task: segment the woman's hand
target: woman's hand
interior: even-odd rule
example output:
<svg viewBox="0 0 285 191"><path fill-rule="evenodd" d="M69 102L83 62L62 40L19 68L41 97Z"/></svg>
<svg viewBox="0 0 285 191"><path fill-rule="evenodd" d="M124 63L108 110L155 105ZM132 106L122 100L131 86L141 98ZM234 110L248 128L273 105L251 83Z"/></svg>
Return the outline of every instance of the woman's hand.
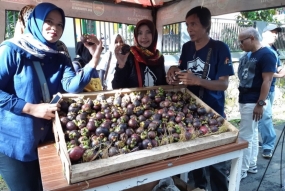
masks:
<svg viewBox="0 0 285 191"><path fill-rule="evenodd" d="M121 53L122 44L115 44L115 47L114 52L117 60L118 66L119 68L123 68L124 67L128 57L130 53L129 51L128 53L124 55L122 54Z"/></svg>
<svg viewBox="0 0 285 191"><path fill-rule="evenodd" d="M92 67L96 68L100 60L100 56L103 49L102 48L102 41L98 39L95 35L91 34L93 35L86 35L86 42L84 42L84 45L89 51L92 56L92 60L88 63L91 63L92 65Z"/></svg>
<svg viewBox="0 0 285 191"><path fill-rule="evenodd" d="M49 120L55 117L55 111L59 111L61 105L57 103L58 104L51 104L47 103L35 104L27 103L24 107L22 112L33 116L39 118L41 118Z"/></svg>
<svg viewBox="0 0 285 191"><path fill-rule="evenodd" d="M179 80L177 77L176 73L180 71L180 69L176 66L171 66L168 71L166 76L166 80L168 84L174 85L178 85L180 81Z"/></svg>
<svg viewBox="0 0 285 191"><path fill-rule="evenodd" d="M188 72L182 71L176 72L177 78L179 79L180 83L180 84L189 85L193 85L200 86L201 84L201 78L195 75L189 70L186 71Z"/></svg>

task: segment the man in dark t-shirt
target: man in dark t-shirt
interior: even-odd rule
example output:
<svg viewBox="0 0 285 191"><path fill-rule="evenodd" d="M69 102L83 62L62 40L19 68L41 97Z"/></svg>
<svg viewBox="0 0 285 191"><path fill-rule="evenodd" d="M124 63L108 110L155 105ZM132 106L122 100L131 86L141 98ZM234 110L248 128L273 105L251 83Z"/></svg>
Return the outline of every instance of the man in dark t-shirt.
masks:
<svg viewBox="0 0 285 191"><path fill-rule="evenodd" d="M274 72L276 71L276 57L270 49L261 45L261 38L258 32L253 28L249 28L239 33L240 48L248 53L241 57L238 70L238 76L240 81L239 86L239 103L241 118L239 133L239 137L249 142L248 148L243 150L243 156L241 172L241 179L247 177L247 173L257 173L258 138L258 122L263 116L263 107L269 103L268 94L272 81Z"/></svg>
<svg viewBox="0 0 285 191"><path fill-rule="evenodd" d="M224 116L225 95L224 91L227 89L229 82L229 76L234 74L229 48L226 44L220 41L216 41L210 38L209 34L211 26L211 13L207 8L199 6L189 10L186 16L186 20L187 30L191 39L191 40L183 45L182 52L180 59L180 65L170 67L166 77L168 84L177 84L181 83L188 86L188 89L203 100L207 104L222 116ZM210 182L212 191L228 191L228 186L226 172L226 162L222 162L209 166ZM192 170L195 184L195 187L202 189L207 189L207 181L204 168ZM181 72L181 70L186 70L187 72Z"/></svg>
<svg viewBox="0 0 285 191"><path fill-rule="evenodd" d="M230 50L226 44L220 41L217 41L210 38L208 43L205 46L198 50L196 50L195 46L195 42L190 41L184 44L182 48L182 53L180 57L180 62L179 69L184 70L188 70L192 72L196 76L202 77L204 66L205 68L205 63L207 59L207 55L210 48L212 48L211 57L210 55L209 64L210 66L205 79L209 81L219 80L220 77L225 76L229 76L234 75L233 67L232 66ZM204 88L203 101L217 112L222 116L225 117L224 115L225 95L224 90L214 90ZM195 85L191 86L187 86L189 90L196 95L199 96L200 86Z"/></svg>
<svg viewBox="0 0 285 191"><path fill-rule="evenodd" d="M263 151L262 152L262 156L265 158L271 158L272 156L272 152L273 152L276 139L276 133L273 125L272 116L272 108L274 100L275 92L275 86L276 78L280 78L284 77L285 73L285 69L283 68L279 57L279 53L274 45L273 45L277 39L279 31L280 32L281 32L281 28L274 24L268 24L263 30L262 36L263 38L262 42L263 46L269 47L275 55L277 59L276 67L277 69L273 76L274 77L272 82L268 96L269 100L268 104L264 107L264 111L262 119L259 121L258 128L259 131L261 136L261 143Z"/></svg>

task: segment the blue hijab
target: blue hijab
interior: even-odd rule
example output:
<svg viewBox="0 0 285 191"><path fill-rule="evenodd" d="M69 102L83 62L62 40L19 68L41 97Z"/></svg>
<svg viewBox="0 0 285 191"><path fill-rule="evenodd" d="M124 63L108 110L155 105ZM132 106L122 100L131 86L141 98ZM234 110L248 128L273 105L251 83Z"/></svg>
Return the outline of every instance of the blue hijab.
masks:
<svg viewBox="0 0 285 191"><path fill-rule="evenodd" d="M27 26L25 29L24 33L31 33L34 37L47 46L55 50L57 50L57 48L56 43L58 42L52 43L48 42L43 36L42 34L42 30L45 19L50 12L56 10L58 10L60 13L62 17L63 24L63 28L64 30L65 22L65 15L63 10L53 4L49 3L40 3L35 7L33 11L29 17L28 21Z"/></svg>

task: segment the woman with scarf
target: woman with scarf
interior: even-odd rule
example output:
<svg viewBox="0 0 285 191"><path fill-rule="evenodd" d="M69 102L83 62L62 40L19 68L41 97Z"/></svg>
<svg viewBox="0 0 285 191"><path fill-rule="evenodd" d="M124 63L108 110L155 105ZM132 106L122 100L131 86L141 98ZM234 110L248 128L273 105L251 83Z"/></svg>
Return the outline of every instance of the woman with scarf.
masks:
<svg viewBox="0 0 285 191"><path fill-rule="evenodd" d="M125 55L120 54L121 48L120 44L115 46L115 55L117 59L117 65L115 69L114 80L113 78L112 85L113 89L124 88L143 87L150 86L167 85L165 77L166 75L164 64L164 58L156 48L158 35L155 26L152 21L145 19L138 22L135 28L134 33L134 37L136 42L136 46L132 46L130 52Z"/></svg>
<svg viewBox="0 0 285 191"><path fill-rule="evenodd" d="M88 36L88 41L96 44L87 47L92 54L92 60L83 68L84 72L79 75L75 73L73 67L69 58L57 50L56 44L62 35L65 24L65 16L63 10L50 3L41 3L36 6L29 18L24 34L18 37L3 42L0 46L0 55L1 59L0 70L0 157L0 173L11 191L25 190L26 191L38 191L43 190L41 180L37 151L38 145L44 141L48 134L52 132L52 123L51 119L55 117L54 111L60 110L60 104L49 104L50 96L60 92L66 92L77 93L82 91L84 87L88 84L99 60L102 47L102 42L98 40L95 36ZM40 78L45 79L45 83L40 83Z"/></svg>
<svg viewBox="0 0 285 191"><path fill-rule="evenodd" d="M107 90L112 90L112 81L114 77L114 74L117 61L114 51L115 45L121 46L125 43L123 38L118 32L111 37L111 42L109 45L109 51L104 54L102 58L102 59L97 67L97 71L99 70L101 75L103 76L100 76L102 82L103 79L104 89Z"/></svg>

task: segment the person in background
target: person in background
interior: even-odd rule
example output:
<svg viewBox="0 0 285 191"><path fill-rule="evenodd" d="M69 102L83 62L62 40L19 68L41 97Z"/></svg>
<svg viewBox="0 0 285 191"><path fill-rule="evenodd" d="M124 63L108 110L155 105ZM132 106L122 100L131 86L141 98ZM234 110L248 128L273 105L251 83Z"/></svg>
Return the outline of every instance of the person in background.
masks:
<svg viewBox="0 0 285 191"><path fill-rule="evenodd" d="M241 118L239 132L239 137L247 141L248 141L248 148L243 150L243 156L241 172L241 179L246 178L247 176L247 172L252 173L257 173L258 138L258 121L262 119L264 114L264 107L270 103L268 95L274 74L276 70L276 65L277 59L273 52L269 48L265 47L261 44L261 38L257 30L253 28L248 28L240 33L238 37L241 49L247 53L240 58L238 70L238 77L240 81L239 86L239 107Z"/></svg>
<svg viewBox="0 0 285 191"><path fill-rule="evenodd" d="M76 47L76 51L75 49L76 55L76 57L72 60L75 61L74 63L73 61L73 66L76 72L77 72L85 66L92 58L92 56L88 50L80 40L78 43L77 41Z"/></svg>
<svg viewBox="0 0 285 191"><path fill-rule="evenodd" d="M83 72L83 67L84 69L85 65L89 63L92 58L92 56L89 51L85 46L85 44L80 41L76 43L76 57L73 59L72 64L76 73L79 74L82 72ZM97 69L93 74L91 79L87 86L84 89L84 91L89 92L97 91L101 91L103 89L102 86L101 81L98 74Z"/></svg>
<svg viewBox="0 0 285 191"><path fill-rule="evenodd" d="M120 53L122 45L117 44L114 51L117 60L117 64L115 70L114 78L112 84L113 89L124 88L129 88L151 86L166 85L165 73L164 58L156 48L158 35L154 24L151 20L143 19L137 23L134 30L134 34L136 46L132 46L130 52L124 55Z"/></svg>
<svg viewBox="0 0 285 191"><path fill-rule="evenodd" d="M189 90L196 95L218 113L225 118L224 110L225 102L225 91L228 87L229 81L229 76L234 75L230 51L227 45L220 41L214 40L209 37L209 33L211 28L211 12L205 7L198 6L192 9L187 13L185 18L186 20L187 30L191 40L183 45L181 54L178 66L171 66L168 71L166 77L168 84L176 85L181 84L186 85ZM222 162L209 166L211 190L214 191L227 191L228 187L226 171L227 169L227 162ZM192 171L196 189L207 189L207 181L205 168L203 168ZM183 73L181 70L187 71Z"/></svg>
<svg viewBox="0 0 285 191"><path fill-rule="evenodd" d="M18 15L18 17L15 28L14 33L14 37L17 37L24 33L24 31L26 27L28 19L33 10L35 6L33 5L27 5L23 7L20 11Z"/></svg>
<svg viewBox="0 0 285 191"><path fill-rule="evenodd" d="M268 104L264 106L264 110L263 115L258 125L260 134L262 139L262 143L261 143L263 151L261 155L265 158L271 158L275 143L276 139L276 133L273 125L272 116L272 108L274 100L275 92L275 86L276 78L281 78L285 76L285 70L282 65L279 57L279 53L274 45L273 45L277 39L278 35L278 32L281 32L281 28L274 24L269 24L263 29L262 38L263 36L262 44L267 47L271 50L272 50L275 55L277 59L276 68L277 68L276 73L274 73L272 82L268 96L269 100ZM257 173L257 169L256 171L252 171Z"/></svg>
<svg viewBox="0 0 285 191"><path fill-rule="evenodd" d="M116 57L114 53L115 45L121 46L125 44L124 41L123 37L119 34L117 33L112 36L110 45L109 46L109 51L104 54L102 59L97 67L97 70L100 70L101 74L102 74L101 79L102 81L103 79L104 89L107 90L112 90L112 81L114 77L115 68L117 63L117 61Z"/></svg>
<svg viewBox="0 0 285 191"><path fill-rule="evenodd" d="M87 36L87 42L93 42L95 45L86 45L92 54L92 60L83 68L83 72L79 75L75 73L70 59L65 55L58 52L57 47L57 42L63 34L65 23L65 15L62 9L50 3L40 3L34 9L29 18L23 35L2 42L0 46L0 55L1 59L0 72L0 138L1 142L0 147L0 174L8 186L10 191L17 191L21 190L30 191L43 191L37 151L38 145L44 141L48 133L52 131L52 120L55 116L55 111L60 110L60 104L49 104L50 100L50 96L62 91L76 93L82 92L83 88L88 84L94 72L99 61L102 47L102 42L97 39L96 36ZM41 83L40 78L47 82ZM38 75L41 70L44 75Z"/></svg>

